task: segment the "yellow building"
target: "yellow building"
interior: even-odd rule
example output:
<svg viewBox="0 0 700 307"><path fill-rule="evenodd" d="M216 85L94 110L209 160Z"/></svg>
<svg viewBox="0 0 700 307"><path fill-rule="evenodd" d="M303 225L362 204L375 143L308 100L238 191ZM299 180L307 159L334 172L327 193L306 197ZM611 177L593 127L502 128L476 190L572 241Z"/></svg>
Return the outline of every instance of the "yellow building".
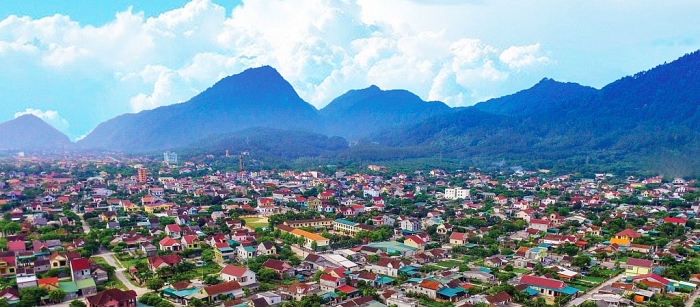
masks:
<svg viewBox="0 0 700 307"><path fill-rule="evenodd" d="M330 228L333 226L333 219L327 218L322 219L300 220L288 220L284 222L284 224L294 228L303 227L312 227L317 228L321 227Z"/></svg>
<svg viewBox="0 0 700 307"><path fill-rule="evenodd" d="M16 273L16 266L15 257L13 256L11 257L0 257L0 275L4 276L9 275L15 275Z"/></svg>
<svg viewBox="0 0 700 307"><path fill-rule="evenodd" d="M322 201L319 199L315 197L310 197L307 202L309 211L318 211L318 208L322 205Z"/></svg>
<svg viewBox="0 0 700 307"><path fill-rule="evenodd" d="M69 263L68 258L64 255L57 253L55 253L50 256L50 264L52 269L59 268L67 268L69 267Z"/></svg>
<svg viewBox="0 0 700 307"><path fill-rule="evenodd" d="M145 205L143 210L147 213L153 213L156 211L166 211L171 209L174 205L174 203L162 203L158 204L153 204Z"/></svg>
<svg viewBox="0 0 700 307"><path fill-rule="evenodd" d="M629 246L631 242L632 243L634 239L639 238L642 236L642 235L631 229L626 229L618 233L612 238L610 240L610 244L617 244L621 246Z"/></svg>
<svg viewBox="0 0 700 307"><path fill-rule="evenodd" d="M628 258L624 265L625 269L625 276L635 276L647 274L651 273L653 268L653 261L649 260L633 258Z"/></svg>
<svg viewBox="0 0 700 307"><path fill-rule="evenodd" d="M313 242L316 242L317 247L329 246L329 239L328 239L317 234L312 233L299 229L294 229L290 233L298 237L302 237L306 240L304 246L308 248L312 247Z"/></svg>

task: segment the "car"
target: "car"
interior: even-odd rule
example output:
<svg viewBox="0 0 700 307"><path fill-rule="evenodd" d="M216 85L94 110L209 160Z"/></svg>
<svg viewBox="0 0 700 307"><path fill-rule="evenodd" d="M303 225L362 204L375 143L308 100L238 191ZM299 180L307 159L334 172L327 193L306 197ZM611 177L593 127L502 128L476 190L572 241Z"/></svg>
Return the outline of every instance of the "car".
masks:
<svg viewBox="0 0 700 307"><path fill-rule="evenodd" d="M205 262L200 260L201 261L197 261L193 264L195 264L195 266L200 267L205 265Z"/></svg>

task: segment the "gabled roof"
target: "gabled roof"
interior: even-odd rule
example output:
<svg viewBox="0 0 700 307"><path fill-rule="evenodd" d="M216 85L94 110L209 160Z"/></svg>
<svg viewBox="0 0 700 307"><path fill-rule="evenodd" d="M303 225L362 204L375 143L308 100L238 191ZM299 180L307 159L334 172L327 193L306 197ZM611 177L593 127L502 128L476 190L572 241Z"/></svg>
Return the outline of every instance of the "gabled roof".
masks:
<svg viewBox="0 0 700 307"><path fill-rule="evenodd" d="M232 265L228 264L230 265L227 265L222 269L221 274L225 274L238 277L242 277L248 270L247 268L240 267Z"/></svg>
<svg viewBox="0 0 700 307"><path fill-rule="evenodd" d="M465 233L456 232L452 232L450 236L450 240L459 240L463 241L465 239L466 235Z"/></svg>
<svg viewBox="0 0 700 307"><path fill-rule="evenodd" d="M556 289L562 289L566 287L565 283L561 281L542 277L530 275L522 275L520 281L521 283L531 285L537 286L545 288Z"/></svg>
<svg viewBox="0 0 700 307"><path fill-rule="evenodd" d="M136 292L134 290L124 291L117 289L107 289L87 298L87 301L92 305L103 305L107 304L110 300L115 300L119 302L124 302L130 300L135 300L137 296Z"/></svg>
<svg viewBox="0 0 700 307"><path fill-rule="evenodd" d="M233 291L241 288L241 285L236 281L231 281L223 283L205 287L204 290L209 296L215 296L219 294L232 292Z"/></svg>
<svg viewBox="0 0 700 307"><path fill-rule="evenodd" d="M626 262L627 265L650 268L653 266L653 261L651 260L640 259L634 258L628 258Z"/></svg>
<svg viewBox="0 0 700 307"><path fill-rule="evenodd" d="M616 236L625 236L631 238L638 238L642 236L642 235L631 229L626 229L622 231L617 233Z"/></svg>
<svg viewBox="0 0 700 307"><path fill-rule="evenodd" d="M70 261L70 266L72 269L73 270L85 270L90 269L90 267L88 259L82 258L78 258L80 259L74 259Z"/></svg>

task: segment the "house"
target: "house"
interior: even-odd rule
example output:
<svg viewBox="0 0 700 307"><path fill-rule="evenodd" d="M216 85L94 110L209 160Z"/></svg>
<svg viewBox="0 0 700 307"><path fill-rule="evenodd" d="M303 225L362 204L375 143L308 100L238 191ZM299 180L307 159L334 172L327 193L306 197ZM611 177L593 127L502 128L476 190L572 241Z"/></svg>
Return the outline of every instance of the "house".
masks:
<svg viewBox="0 0 700 307"><path fill-rule="evenodd" d="M19 292L18 290L11 287L8 287L0 291L0 299L2 299L6 301L12 306L14 306L19 303L20 298L19 296Z"/></svg>
<svg viewBox="0 0 700 307"><path fill-rule="evenodd" d="M180 225L176 224L170 224L165 226L165 231L168 236L174 239L179 239L181 235L181 230Z"/></svg>
<svg viewBox="0 0 700 307"><path fill-rule="evenodd" d="M269 268L275 271L280 279L284 279L290 277L294 275L294 271L290 265L285 262L274 259L269 259L264 262L262 266L266 268Z"/></svg>
<svg viewBox="0 0 700 307"><path fill-rule="evenodd" d="M275 255L276 253L276 249L273 243L271 242L262 242L264 243L260 243L257 247L257 254L260 255Z"/></svg>
<svg viewBox="0 0 700 307"><path fill-rule="evenodd" d="M398 270L405 266L404 263L397 259L383 257L378 260L377 263L368 266L369 270L373 273L377 273L385 275L392 277L398 277Z"/></svg>
<svg viewBox="0 0 700 307"><path fill-rule="evenodd" d="M419 250L419 251L423 251L425 247L426 243L424 240L417 236L413 235L410 235L405 237L403 244L413 247Z"/></svg>
<svg viewBox="0 0 700 307"><path fill-rule="evenodd" d="M239 267L231 265L227 265L221 270L220 275L221 279L225 282L232 281L236 281L243 287L256 284L256 274L252 271L246 268Z"/></svg>
<svg viewBox="0 0 700 307"><path fill-rule="evenodd" d="M171 268L180 263L182 259L179 255L175 254L170 255L156 256L148 258L147 263L148 261L148 266L151 271L155 272L159 269L165 267Z"/></svg>
<svg viewBox="0 0 700 307"><path fill-rule="evenodd" d="M519 280L521 284L526 285L530 288L534 290L539 294L545 297L545 299L553 299L558 296L565 295L569 295L574 296L580 290L566 285L563 281L542 277L531 275L523 275Z"/></svg>
<svg viewBox="0 0 700 307"><path fill-rule="evenodd" d="M320 290L316 283L301 283L294 281L288 288L282 292L286 299L296 300L300 300L304 297L318 293Z"/></svg>
<svg viewBox="0 0 700 307"><path fill-rule="evenodd" d="M624 265L625 271L625 276L635 276L647 274L651 273L653 266L653 261L649 260L633 258L628 258Z"/></svg>
<svg viewBox="0 0 700 307"><path fill-rule="evenodd" d="M331 292L340 287L346 285L346 282L344 276L343 278L336 276L335 276L328 274L321 274L319 280L320 287L322 291L327 291Z"/></svg>
<svg viewBox="0 0 700 307"><path fill-rule="evenodd" d="M464 233L456 232L452 232L449 239L450 240L450 244L455 245L465 245L467 241L466 234Z"/></svg>
<svg viewBox="0 0 700 307"><path fill-rule="evenodd" d="M16 278L16 284L18 289L26 288L31 287L35 287L38 285L37 278L35 275L17 275Z"/></svg>
<svg viewBox="0 0 700 307"><path fill-rule="evenodd" d="M442 287L440 283L437 281L429 279L423 279L415 288L414 286L414 290L419 293L424 294L433 299L437 298L437 294L438 290Z"/></svg>
<svg viewBox="0 0 700 307"><path fill-rule="evenodd" d="M186 236L182 236L181 242L182 246L186 249L200 249L200 242L199 238L195 235L184 235Z"/></svg>
<svg viewBox="0 0 700 307"><path fill-rule="evenodd" d="M79 293L84 296L96 293L97 291L97 287L95 281L91 278L86 278L88 279L83 279L75 281L74 281L78 290Z"/></svg>
<svg viewBox="0 0 700 307"><path fill-rule="evenodd" d="M124 291L116 288L114 289L108 289L100 292L92 296L86 297L87 305L89 307L137 307L137 301L136 299L137 295L134 290Z"/></svg>
<svg viewBox="0 0 700 307"><path fill-rule="evenodd" d="M512 298L507 292L503 291L500 292L494 295L489 295L485 296L485 298L489 303L490 305L501 306L506 306L510 304L512 300Z"/></svg>
<svg viewBox="0 0 700 307"><path fill-rule="evenodd" d="M92 280L92 276L90 271L90 267L88 259L82 258L74 259L70 260L70 265L72 280L77 282L79 280L90 278Z"/></svg>
<svg viewBox="0 0 700 307"><path fill-rule="evenodd" d="M634 240L635 239L640 238L642 235L631 229L626 229L622 231L617 233L614 237L610 239L610 244L616 244L622 246L629 246Z"/></svg>
<svg viewBox="0 0 700 307"><path fill-rule="evenodd" d="M215 260L220 263L231 260L236 254L235 250L229 246L229 244L225 242L215 243L214 248Z"/></svg>
<svg viewBox="0 0 700 307"><path fill-rule="evenodd" d="M236 247L236 254L238 259L244 262L246 262L248 258L249 259L257 257L256 253L256 249L251 246L244 246L240 245Z"/></svg>
<svg viewBox="0 0 700 307"><path fill-rule="evenodd" d="M52 254L51 253L50 260L51 268L67 268L69 265L69 260L65 254L61 254L61 253L56 252Z"/></svg>
<svg viewBox="0 0 700 307"><path fill-rule="evenodd" d="M230 298L243 297L244 293L240 284L236 281L230 281L222 283L205 287L200 290L200 293L209 298L209 301L218 301L219 295L223 295Z"/></svg>
<svg viewBox="0 0 700 307"><path fill-rule="evenodd" d="M159 240L160 250L165 251L173 251L175 252L183 250L180 242L170 237L167 237L167 236L160 241Z"/></svg>
<svg viewBox="0 0 700 307"><path fill-rule="evenodd" d="M540 231L546 232L549 228L550 222L546 220L536 219L530 219L529 223L529 227Z"/></svg>
<svg viewBox="0 0 700 307"><path fill-rule="evenodd" d="M17 265L16 264L16 260L15 256L11 256L7 257L0 257L0 275L5 276L12 275L16 274Z"/></svg>

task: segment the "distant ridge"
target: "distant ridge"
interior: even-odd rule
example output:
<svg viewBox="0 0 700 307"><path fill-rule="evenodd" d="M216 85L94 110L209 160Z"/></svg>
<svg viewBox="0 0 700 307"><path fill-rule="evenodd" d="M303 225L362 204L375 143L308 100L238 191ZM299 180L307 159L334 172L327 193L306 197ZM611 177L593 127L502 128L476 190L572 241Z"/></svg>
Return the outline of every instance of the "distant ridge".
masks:
<svg viewBox="0 0 700 307"><path fill-rule="evenodd" d="M74 145L67 136L35 115L27 114L6 122L0 123L0 150L61 150L70 148Z"/></svg>

